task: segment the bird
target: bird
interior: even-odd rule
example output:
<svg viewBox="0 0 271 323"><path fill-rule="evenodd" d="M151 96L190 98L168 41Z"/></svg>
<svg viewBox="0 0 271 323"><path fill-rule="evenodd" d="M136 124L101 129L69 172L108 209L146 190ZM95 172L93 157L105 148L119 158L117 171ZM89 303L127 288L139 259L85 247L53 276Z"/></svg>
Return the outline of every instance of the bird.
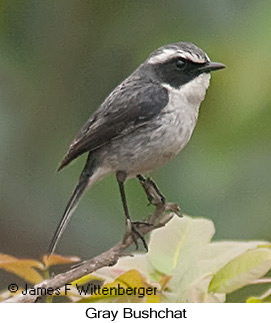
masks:
<svg viewBox="0 0 271 323"><path fill-rule="evenodd" d="M176 42L158 48L110 93L85 123L71 144L58 169L62 169L75 159L83 154L88 153L85 165L80 175L79 180L69 200L49 247L49 255L55 253L57 244L74 212L83 193L97 182L102 180L106 175L115 174L118 184L127 225L130 229L135 242L139 237L147 250L147 244L129 215L124 185L126 179L138 177L141 182L144 174L164 165L177 155L186 145L189 141L197 122L200 105L205 97L206 91L209 86L211 72L225 68L224 64L211 61L204 51L192 43L188 42Z"/></svg>

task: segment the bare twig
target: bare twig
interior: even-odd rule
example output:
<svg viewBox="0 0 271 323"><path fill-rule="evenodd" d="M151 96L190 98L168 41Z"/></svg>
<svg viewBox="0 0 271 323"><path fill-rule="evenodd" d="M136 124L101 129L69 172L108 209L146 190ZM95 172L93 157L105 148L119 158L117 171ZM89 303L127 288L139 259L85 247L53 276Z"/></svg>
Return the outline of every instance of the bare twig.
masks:
<svg viewBox="0 0 271 323"><path fill-rule="evenodd" d="M118 243L107 251L93 258L82 263L66 272L59 274L54 277L49 278L34 286L35 290L39 288L47 289L48 288L56 289L95 271L103 267L115 265L121 256L125 255L125 251L134 241L131 231L127 231L123 240ZM152 185L152 181L146 180L142 180L141 183L145 191L148 192L148 198L151 196L156 206L154 214L144 221L145 223L140 222L138 225L138 230L142 236L155 229L164 226L172 218L174 214L179 212L179 207L172 203L164 204L163 201L157 191ZM35 295L30 295L20 295L14 296L4 301L10 303L31 303L36 301L39 296ZM166 213L166 211L173 211L170 213Z"/></svg>

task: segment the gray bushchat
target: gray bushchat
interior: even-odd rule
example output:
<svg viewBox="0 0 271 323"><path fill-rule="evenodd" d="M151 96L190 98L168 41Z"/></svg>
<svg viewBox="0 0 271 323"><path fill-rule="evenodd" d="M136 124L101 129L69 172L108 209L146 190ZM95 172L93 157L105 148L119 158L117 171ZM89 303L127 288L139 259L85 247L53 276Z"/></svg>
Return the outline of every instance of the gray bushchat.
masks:
<svg viewBox="0 0 271 323"><path fill-rule="evenodd" d="M210 72L224 68L224 64L212 62L205 52L191 43L179 42L161 47L154 51L136 70L114 89L87 121L76 136L60 165L59 170L81 155L87 152L88 156L87 160L78 182L68 203L50 246L49 253L54 253L56 246L74 211L80 198L85 190L111 173L115 173L118 183L127 223L136 241L139 237L147 250L146 242L129 216L124 187L124 183L127 178L137 177L142 180L142 174L162 166L178 154L186 145L190 139L197 121L200 104L203 100L210 81Z"/></svg>

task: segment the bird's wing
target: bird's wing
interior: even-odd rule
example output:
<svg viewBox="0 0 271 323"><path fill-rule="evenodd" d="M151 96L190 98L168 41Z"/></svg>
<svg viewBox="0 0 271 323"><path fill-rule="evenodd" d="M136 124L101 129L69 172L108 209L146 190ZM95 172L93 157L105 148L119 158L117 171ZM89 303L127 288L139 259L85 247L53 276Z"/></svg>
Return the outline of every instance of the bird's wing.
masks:
<svg viewBox="0 0 271 323"><path fill-rule="evenodd" d="M140 85L136 82L126 82L117 87L108 97L91 117L87 121L73 141L67 153L59 166L59 170L68 164L74 159L86 152L90 152L95 150L106 144L110 141L132 132L137 128L144 125L147 121L158 115L163 108L168 104L168 94L166 89L159 84L155 83L146 82Z"/></svg>

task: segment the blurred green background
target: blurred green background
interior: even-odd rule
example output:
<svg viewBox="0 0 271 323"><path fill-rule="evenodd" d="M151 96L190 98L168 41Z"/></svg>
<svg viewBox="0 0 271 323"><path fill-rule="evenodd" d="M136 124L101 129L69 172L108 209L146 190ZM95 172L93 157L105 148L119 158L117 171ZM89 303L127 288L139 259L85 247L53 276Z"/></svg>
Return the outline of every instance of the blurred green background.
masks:
<svg viewBox="0 0 271 323"><path fill-rule="evenodd" d="M215 239L248 239L271 240L271 180L270 176L271 154L271 65L270 61L271 45L271 1L231 0L188 1L144 0L135 1L115 0L92 1L82 0L0 0L0 7L0 247L0 251L19 257L39 257L47 251L52 236L84 164L85 156L61 172L55 172L59 163L81 126L114 87L133 71L156 48L167 43L179 41L191 41L207 52L211 59L225 63L228 68L213 74L210 88L201 107L198 125L189 144L175 160L151 174L169 201L177 202L183 212L196 217L206 217L213 220L217 230ZM109 248L122 237L124 230L124 217L117 184L112 175L96 185L83 198L57 249L58 253L89 258ZM127 184L128 201L131 215L135 219L143 218L152 211L137 180L130 180ZM243 297L256 291L249 288L229 296L228 301L239 301ZM0 271L0 288L5 288L11 277Z"/></svg>

